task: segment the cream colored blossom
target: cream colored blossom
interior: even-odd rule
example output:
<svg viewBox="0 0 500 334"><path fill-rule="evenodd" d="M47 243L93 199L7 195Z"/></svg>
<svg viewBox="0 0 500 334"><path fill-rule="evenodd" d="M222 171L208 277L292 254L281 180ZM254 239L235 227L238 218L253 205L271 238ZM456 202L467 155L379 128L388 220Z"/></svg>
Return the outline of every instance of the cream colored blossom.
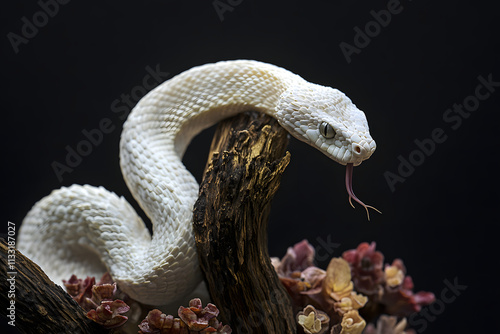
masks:
<svg viewBox="0 0 500 334"><path fill-rule="evenodd" d="M312 312L308 314L310 315L299 315L298 320L299 318L299 324L303 327L306 334L315 334L320 332L321 330L321 320L317 319L314 312Z"/></svg>
<svg viewBox="0 0 500 334"><path fill-rule="evenodd" d="M341 300L343 297L347 297L353 289L353 283L351 280L351 274L349 265L346 261L341 258L333 258L328 265L326 273L326 277L323 284L323 290L332 298L337 301Z"/></svg>
<svg viewBox="0 0 500 334"><path fill-rule="evenodd" d="M351 310L343 315L341 323L342 329L340 334L361 334L365 328L366 324L365 320L360 316L357 310Z"/></svg>
<svg viewBox="0 0 500 334"><path fill-rule="evenodd" d="M351 280L351 271L348 262L341 258L333 258L328 266L326 273L326 277L323 283L323 291L336 302L334 304L336 310L342 314L343 314L351 310L356 310L362 307L367 303L368 299L364 296L353 291L353 283Z"/></svg>
<svg viewBox="0 0 500 334"><path fill-rule="evenodd" d="M390 287L395 287L402 284L402 283L404 279L404 274L402 270L396 266L387 266L385 269L385 279L387 283Z"/></svg>
<svg viewBox="0 0 500 334"><path fill-rule="evenodd" d="M304 330L305 334L323 334L328 330L330 318L324 311L317 310L311 305L307 305L303 310L297 314L297 322L301 325Z"/></svg>
<svg viewBox="0 0 500 334"><path fill-rule="evenodd" d="M354 293L356 292L351 292L351 293L348 297L344 297L339 301L334 304L335 305L335 309L342 314L347 312L351 310L357 310L364 306L367 303L368 299L367 297L359 294Z"/></svg>

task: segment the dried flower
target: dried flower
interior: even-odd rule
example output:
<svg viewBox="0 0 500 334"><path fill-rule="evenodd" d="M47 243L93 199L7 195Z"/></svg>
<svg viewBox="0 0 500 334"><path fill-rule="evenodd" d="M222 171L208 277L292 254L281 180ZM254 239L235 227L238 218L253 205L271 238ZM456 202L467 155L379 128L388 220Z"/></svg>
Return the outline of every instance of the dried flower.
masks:
<svg viewBox="0 0 500 334"><path fill-rule="evenodd" d="M343 258L336 258L332 259L326 271L318 268L311 265L314 257L314 248L304 240L290 248L282 261L274 260L274 265L282 282L292 299L295 311L302 310L304 306L310 304L328 315L330 319L340 321L343 315L351 310L357 310L365 305L368 299L365 296L357 294L353 289L353 283L351 280L351 270L349 265ZM310 315L306 314L301 318L301 322L310 321Z"/></svg>
<svg viewBox="0 0 500 334"><path fill-rule="evenodd" d="M275 257L272 261L282 283L286 288L291 297L295 312L302 309L297 320L304 329L304 333L314 333L319 329L317 316L313 313L302 310L304 306L309 304L314 306L318 312L325 312L330 319L331 334L352 333L361 333L367 324L359 313L360 311L365 319L376 319L382 312L392 315L404 317L420 310L422 306L432 303L436 299L431 292L413 292L413 282L410 276L406 275L406 269L402 260L396 259L390 264L383 264L384 258L382 253L376 250L376 243L362 243L355 249L344 252L342 258L335 258L331 260L326 271L313 266L314 248L305 240L288 249L287 253L281 261ZM391 318L387 315L387 319L380 317L376 330L373 325L367 326L367 333L388 334L410 333L411 329L403 332L406 326L405 320L397 323L397 318ZM358 294L356 290L366 295Z"/></svg>
<svg viewBox="0 0 500 334"><path fill-rule="evenodd" d="M384 271L386 284L390 287L394 287L399 285L403 282L404 276L404 275L403 271L396 266L392 265L393 266L386 266Z"/></svg>
<svg viewBox="0 0 500 334"><path fill-rule="evenodd" d="M218 316L219 312L215 305L209 303L206 307L202 309L201 299L196 298L191 300L189 304L189 308L185 308L181 306L178 311L179 316L188 326L192 330L197 331L201 331L209 326L209 321L214 318Z"/></svg>
<svg viewBox="0 0 500 334"><path fill-rule="evenodd" d="M95 277L87 277L83 280L78 278L73 274L68 281L63 280L63 284L66 286L67 291L78 304L86 311L96 308L99 304L94 302L92 299L92 288L95 284Z"/></svg>
<svg viewBox="0 0 500 334"><path fill-rule="evenodd" d="M313 266L313 262L315 251L313 247L305 240L303 240L288 249L286 254L281 261L277 258L270 259L282 283L291 297L295 312L301 310L315 298L323 299L320 295L321 291L322 281L326 275L326 271ZM309 296L310 293L316 296ZM316 301L314 305L319 305Z"/></svg>
<svg viewBox="0 0 500 334"><path fill-rule="evenodd" d="M309 305L304 308L304 310L298 313L296 317L297 318L297 322L302 328L305 334L320 334L324 333L328 330L329 326L330 319L326 313L322 311L317 310L311 305Z"/></svg>
<svg viewBox="0 0 500 334"><path fill-rule="evenodd" d="M433 293L422 291L414 294L413 289L414 285L411 276L405 276L401 285L393 287L386 286L383 296L379 302L385 306L385 312L392 315L403 316L401 317L408 316L413 313L420 311L422 306L428 305L435 301L435 297Z"/></svg>
<svg viewBox="0 0 500 334"><path fill-rule="evenodd" d="M78 279L76 275L72 275L69 280L63 280L63 283L66 289L67 293L74 297L78 296L81 293L82 289L82 279Z"/></svg>
<svg viewBox="0 0 500 334"><path fill-rule="evenodd" d="M112 282L111 276L106 272L97 285L95 282L95 277L87 277L85 280L79 279L73 274L68 281L62 280L68 292L72 297L87 313L87 317L102 325L107 328L114 328L122 325L127 321L128 317L120 314L130 311L130 307L123 300L118 299L116 283Z"/></svg>
<svg viewBox="0 0 500 334"><path fill-rule="evenodd" d="M175 334L188 333L187 325L180 319L172 316L163 314L160 310L156 309L150 311L144 320L138 326L140 330L139 333L146 334Z"/></svg>
<svg viewBox="0 0 500 334"><path fill-rule="evenodd" d="M98 285L94 285L92 288L92 298L93 302L99 305L100 302L104 300L113 300L116 292L117 290L116 283L111 284L105 283L107 284Z"/></svg>
<svg viewBox="0 0 500 334"><path fill-rule="evenodd" d="M271 263L274 268L276 272L278 272L281 261L278 257L272 257L270 258L271 262Z"/></svg>
<svg viewBox="0 0 500 334"><path fill-rule="evenodd" d="M335 301L334 306L335 310L342 315L352 310L356 310L364 306L368 300L366 296L360 295L353 291L353 283L351 280L351 272L349 264L341 258L333 258L328 266L326 273L326 277L323 283L323 292L328 295Z"/></svg>
<svg viewBox="0 0 500 334"><path fill-rule="evenodd" d="M386 313L403 317L408 316L412 313L419 312L422 306L432 303L435 299L434 294L422 291L415 294L413 291L414 285L411 277L406 275L406 269L402 260L396 258L391 265L386 264L385 273L385 283L383 295L379 302L384 305Z"/></svg>
<svg viewBox="0 0 500 334"><path fill-rule="evenodd" d="M403 318L401 321L397 322L397 317L395 316L381 315L378 320L376 328L372 323L368 325L364 333L365 334L408 334L415 332L412 330L405 331L407 324L406 318Z"/></svg>
<svg viewBox="0 0 500 334"><path fill-rule="evenodd" d="M109 272L105 272L107 273L104 273L99 282L97 285L109 284L113 284L114 282Z"/></svg>
<svg viewBox="0 0 500 334"><path fill-rule="evenodd" d="M315 251L313 247L309 244L307 240L303 240L292 247L288 248L286 255L282 259L278 264L275 259L274 265L279 275L284 277L288 277L292 273L297 272L301 272L307 268L313 266Z"/></svg>
<svg viewBox="0 0 500 334"><path fill-rule="evenodd" d="M326 273L326 277L323 283L323 288L325 292L337 301L350 294L353 289L353 283L351 280L351 273L349 265L346 261L340 258L333 258L328 265Z"/></svg>
<svg viewBox="0 0 500 334"><path fill-rule="evenodd" d="M340 334L361 334L366 325L365 321L359 314L357 310L351 310L343 315L341 323L342 330L341 330Z"/></svg>
<svg viewBox="0 0 500 334"><path fill-rule="evenodd" d="M357 310L361 308L367 303L368 299L366 296L361 295L354 293L356 292L351 292L351 294L347 297L342 298L341 300L334 303L334 307L336 311L340 314L343 314L351 310Z"/></svg>
<svg viewBox="0 0 500 334"><path fill-rule="evenodd" d="M196 298L190 301L188 308L180 307L178 311L179 318L175 318L171 315L165 315L159 310L155 309L149 312L145 319L144 319L139 326L141 334L179 334L202 333L214 333L231 334L231 328L227 325L223 326L217 319L219 311L215 305L209 303L205 308L202 308L202 304L200 299Z"/></svg>
<svg viewBox="0 0 500 334"><path fill-rule="evenodd" d="M300 280L306 283L310 286L310 289L314 289L318 287L321 287L324 279L325 279L326 275L326 271L318 268L316 267L307 267L300 275Z"/></svg>
<svg viewBox="0 0 500 334"><path fill-rule="evenodd" d="M371 244L366 243L362 243L354 250L350 250L343 253L343 257L350 265L352 273L354 285L356 290L367 295L377 295L381 293L381 285L384 279L383 264L384 257L381 252L375 251L376 243L372 242Z"/></svg>
<svg viewBox="0 0 500 334"><path fill-rule="evenodd" d="M124 302L120 300L116 300L112 301L102 301L100 305L94 310L90 310L87 314L87 317L109 329L118 327L122 325L127 321L128 317L121 315L123 313L129 311L130 307Z"/></svg>

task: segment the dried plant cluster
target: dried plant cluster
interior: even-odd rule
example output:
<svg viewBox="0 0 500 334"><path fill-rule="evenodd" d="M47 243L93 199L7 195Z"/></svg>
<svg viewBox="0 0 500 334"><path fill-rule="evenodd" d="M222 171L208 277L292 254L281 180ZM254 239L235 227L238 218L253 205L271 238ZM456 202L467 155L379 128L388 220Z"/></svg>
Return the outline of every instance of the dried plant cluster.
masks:
<svg viewBox="0 0 500 334"><path fill-rule="evenodd" d="M219 315L219 311L216 306L210 303L203 309L201 299L196 298L189 301L189 307L187 308L181 306L178 311L179 318L175 318L170 315L166 315L157 309L151 310L139 326L140 329L139 334L175 334L214 333L229 334L233 332L228 325L224 325L217 320L217 316Z"/></svg>
<svg viewBox="0 0 500 334"><path fill-rule="evenodd" d="M128 317L122 314L128 312L131 307L120 298L126 299L125 295L118 292L116 284L112 280L110 275L106 273L97 284L94 277L88 277L85 279L79 279L73 274L69 280L63 282L67 291L73 298L87 313L87 317L109 329L119 327L127 321Z"/></svg>
<svg viewBox="0 0 500 334"><path fill-rule="evenodd" d="M110 275L105 273L98 284L93 276L85 279L79 279L73 274L69 280L63 282L67 291L73 298L87 313L87 317L108 329L117 329L113 333L126 333L120 329L129 318L123 314L131 311L130 303L138 309L143 307L118 290ZM200 299L196 298L191 300L187 308L180 306L178 313L178 318L163 313L157 309L152 309L138 326L140 334L191 334L198 333L203 334L210 333L231 334L231 328L219 322L217 318L219 311L216 306L210 303L203 308Z"/></svg>
<svg viewBox="0 0 500 334"><path fill-rule="evenodd" d="M290 294L301 332L308 334L335 333L345 334L372 333L380 334L411 333L411 329L406 329L407 325L405 317L420 310L422 306L432 303L435 299L434 294L427 292L413 293L413 283L411 277L406 275L406 269L400 259L394 260L392 264L384 264L384 255L375 250L376 244L361 243L356 249L345 251L341 257L331 259L326 271L314 265L315 249L305 240L289 248L283 259L272 258L273 265L282 283ZM378 318L377 325L365 322Z"/></svg>
<svg viewBox="0 0 500 334"><path fill-rule="evenodd" d="M413 281L407 274L402 260L396 259L391 264L385 263L383 254L376 250L376 243L362 243L357 248L344 252L342 257L332 258L326 270L314 266L315 249L305 240L289 248L283 259L271 258L272 263L282 283L290 295L296 316L299 333L312 334L407 334L415 332L407 327L406 317L415 312L419 312L422 306L428 305L436 299L431 292L413 292ZM79 279L73 275L69 280L64 282L67 292L88 312L86 316L108 329L119 328L129 319L127 315L131 308L128 304L141 308L138 304L120 291L109 275L105 274L97 284L94 277ZM191 299L188 307L179 306L178 317L167 315L156 309L151 310L138 326L140 334L157 334L232 333L231 327L218 322L219 309L210 303L203 307L200 299Z"/></svg>

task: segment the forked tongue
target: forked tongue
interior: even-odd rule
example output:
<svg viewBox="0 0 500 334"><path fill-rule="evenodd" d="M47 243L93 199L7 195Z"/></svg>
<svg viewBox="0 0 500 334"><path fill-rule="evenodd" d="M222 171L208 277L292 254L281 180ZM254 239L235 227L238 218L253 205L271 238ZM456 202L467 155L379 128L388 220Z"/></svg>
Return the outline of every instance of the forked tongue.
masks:
<svg viewBox="0 0 500 334"><path fill-rule="evenodd" d="M369 221L370 220L369 211L368 209L370 208L381 214L381 211L372 206L366 205L360 200L357 198L353 191L352 186L353 166L354 168L353 163L348 163L347 165L345 182L347 191L349 195L349 201L350 205L354 208L354 206L352 203L352 199L363 206L365 209L367 214L368 220Z"/></svg>

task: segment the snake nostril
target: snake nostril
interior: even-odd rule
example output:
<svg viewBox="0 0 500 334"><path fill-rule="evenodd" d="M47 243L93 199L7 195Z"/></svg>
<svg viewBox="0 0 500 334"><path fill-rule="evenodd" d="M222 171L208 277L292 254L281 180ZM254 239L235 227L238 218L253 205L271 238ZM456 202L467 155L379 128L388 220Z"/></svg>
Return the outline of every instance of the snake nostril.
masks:
<svg viewBox="0 0 500 334"><path fill-rule="evenodd" d="M368 152L366 148L361 145L357 144L353 144L352 149L353 154L358 157L363 158L368 154Z"/></svg>

